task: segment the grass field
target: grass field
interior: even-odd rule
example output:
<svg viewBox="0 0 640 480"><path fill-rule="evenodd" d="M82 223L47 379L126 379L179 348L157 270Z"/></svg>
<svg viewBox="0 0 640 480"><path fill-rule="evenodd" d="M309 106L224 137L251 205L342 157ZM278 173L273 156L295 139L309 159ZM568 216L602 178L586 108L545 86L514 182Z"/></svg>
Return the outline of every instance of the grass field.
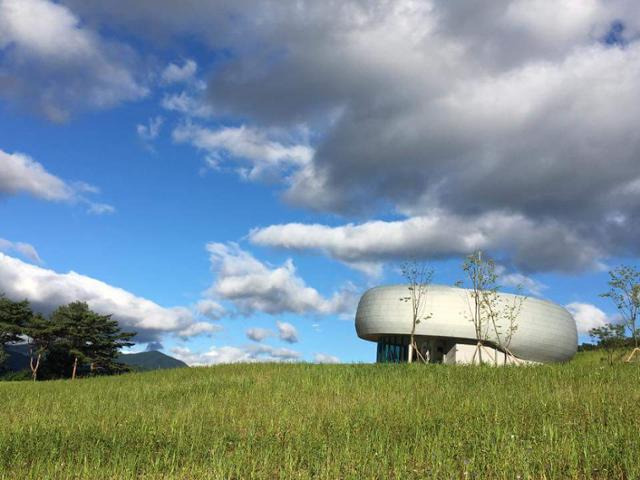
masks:
<svg viewBox="0 0 640 480"><path fill-rule="evenodd" d="M582 478L627 479L640 478L640 365L605 365L597 352L579 354L573 362L563 365L507 368L398 365L253 364L184 369L72 381L0 382L0 479L101 478L328 478L440 478Z"/></svg>

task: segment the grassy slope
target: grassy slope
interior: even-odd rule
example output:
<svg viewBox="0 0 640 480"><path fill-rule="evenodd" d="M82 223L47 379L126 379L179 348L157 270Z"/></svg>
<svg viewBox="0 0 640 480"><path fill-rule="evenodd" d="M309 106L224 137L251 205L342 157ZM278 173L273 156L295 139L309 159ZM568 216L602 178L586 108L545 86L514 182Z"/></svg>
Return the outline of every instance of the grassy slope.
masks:
<svg viewBox="0 0 640 480"><path fill-rule="evenodd" d="M621 364L609 367L598 362L599 353L582 353L571 364L522 368L489 368L406 365L346 365L258 364L172 370L75 381L0 383L0 478L338 478L640 478L640 366Z"/></svg>

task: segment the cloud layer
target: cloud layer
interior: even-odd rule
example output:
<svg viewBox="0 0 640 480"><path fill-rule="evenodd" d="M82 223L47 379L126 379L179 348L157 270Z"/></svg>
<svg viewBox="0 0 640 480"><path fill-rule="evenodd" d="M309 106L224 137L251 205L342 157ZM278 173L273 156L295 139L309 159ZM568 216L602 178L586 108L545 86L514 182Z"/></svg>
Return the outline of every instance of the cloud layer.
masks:
<svg viewBox="0 0 640 480"><path fill-rule="evenodd" d="M193 36L224 58L209 77L205 100L182 93L167 97L167 105L188 115L234 120L234 126L183 125L174 131L174 138L208 152L213 165L229 158L246 164L237 171L251 180L278 175L285 185L284 198L295 205L347 215L392 212L403 215L408 226L436 213L456 224L450 235L456 255L474 227L490 246L514 256L514 263L528 270L577 270L599 266L598 257L640 253L640 173L637 168L640 144L637 120L640 115L640 6L632 0L563 0L550 5L534 0L496 1L482 7L435 0L426 2L370 0L320 4L312 1L193 1L188 8L165 1L91 3L69 0L64 3L95 23L123 28L146 41ZM444 249L411 248L409 238L405 244L370 254L320 246L335 257L362 257L362 269L371 269L369 258L395 256L394 251L438 257ZM542 232L535 250L526 236L500 224L496 234L486 234L486 220L498 217L510 225L515 219L531 232ZM165 83L188 81L198 72L194 61L170 65L163 73ZM303 125L310 130L309 142L286 142L270 136L273 131L290 132ZM433 245L432 232L426 232L425 244Z"/></svg>
<svg viewBox="0 0 640 480"><path fill-rule="evenodd" d="M218 364L237 363L272 362L293 361L299 360L301 356L299 352L284 348L278 348L265 345L256 345L255 344L242 347L229 346L215 347L211 347L207 352L195 352L186 347L176 347L171 349L171 353L177 358L192 366L202 366Z"/></svg>
<svg viewBox="0 0 640 480"><path fill-rule="evenodd" d="M78 17L67 7L47 0L0 0L0 96L16 103L41 112L53 121L63 121L76 109L110 107L123 101L138 99L147 94L147 89L138 82L132 72L134 53L125 46L106 41L82 25Z"/></svg>
<svg viewBox="0 0 640 480"><path fill-rule="evenodd" d="M516 266L527 271L546 270L574 271L583 269L600 267L599 259L602 255L596 246L557 221L535 222L520 214L490 213L474 217L460 217L440 211L429 215L394 221L372 221L335 227L317 224L304 224L294 223L254 229L248 238L255 244L299 251L308 250L317 250L331 257L366 271L372 271L376 262L415 257L438 259L467 254L475 250L489 250L506 252Z"/></svg>
<svg viewBox="0 0 640 480"><path fill-rule="evenodd" d="M175 334L185 337L214 331L215 327L204 322L198 322L189 309L182 307L164 308L149 300L95 279L74 272L60 273L23 262L15 258L0 253L0 291L5 293L8 297L17 300L28 299L36 311L48 313L59 306L74 301L86 301L91 308L100 313L113 315L123 329L139 333L134 340L138 342L142 342L159 339L163 334Z"/></svg>

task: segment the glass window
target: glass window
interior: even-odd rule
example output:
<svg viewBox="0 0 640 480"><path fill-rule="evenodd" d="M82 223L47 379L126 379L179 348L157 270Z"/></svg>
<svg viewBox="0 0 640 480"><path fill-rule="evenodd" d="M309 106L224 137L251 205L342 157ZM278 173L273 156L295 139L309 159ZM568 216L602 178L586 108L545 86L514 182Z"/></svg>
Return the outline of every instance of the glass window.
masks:
<svg viewBox="0 0 640 480"><path fill-rule="evenodd" d="M380 363L402 363L407 361L408 351L408 340L403 336L386 336L380 338L377 345L377 350L376 361Z"/></svg>

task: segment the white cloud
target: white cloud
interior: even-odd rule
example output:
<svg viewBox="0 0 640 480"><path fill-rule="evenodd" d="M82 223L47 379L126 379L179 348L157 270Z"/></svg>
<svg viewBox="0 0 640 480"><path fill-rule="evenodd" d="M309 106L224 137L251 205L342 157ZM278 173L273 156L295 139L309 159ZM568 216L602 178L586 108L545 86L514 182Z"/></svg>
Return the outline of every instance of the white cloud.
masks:
<svg viewBox="0 0 640 480"><path fill-rule="evenodd" d="M0 91L5 97L39 110L52 120L59 121L66 119L71 110L81 107L102 108L112 106L126 100L134 100L146 95L148 90L136 81L125 59L132 56L130 50L119 45L104 42L99 36L82 26L77 16L65 6L46 0L0 0L0 76L4 88Z"/></svg>
<svg viewBox="0 0 640 480"><path fill-rule="evenodd" d="M195 322L191 311L183 307L165 308L147 299L135 295L125 290L108 284L96 279L74 272L62 273L25 263L15 258L0 253L0 290L13 299L28 299L36 311L47 313L59 306L74 301L84 301L94 310L103 314L112 314L123 329L139 332L134 341L141 342L157 339L161 334L176 333L183 335L201 333L202 327L194 326Z"/></svg>
<svg viewBox="0 0 640 480"><path fill-rule="evenodd" d="M201 322L192 323L185 328L181 330L177 333L178 336L184 339L195 336L202 335L210 335L223 329L220 325L214 325L210 323L201 321Z"/></svg>
<svg viewBox="0 0 640 480"><path fill-rule="evenodd" d="M582 334L588 333L590 329L601 327L607 323L614 323L614 319L610 317L604 312L594 305L586 303L572 302L565 306L575 319L578 332Z"/></svg>
<svg viewBox="0 0 640 480"><path fill-rule="evenodd" d="M189 93L184 91L174 94L165 94L161 102L161 106L166 110L180 113L188 117L201 118L208 118L213 116L214 112L210 105L202 99Z"/></svg>
<svg viewBox="0 0 640 480"><path fill-rule="evenodd" d="M586 239L577 236L561 224L553 221L535 222L521 215L504 213L489 213L477 216L462 217L435 210L430 215L420 216L394 221L371 221L334 227L325 225L292 223L255 229L249 235L250 241L255 244L299 251L316 250L356 268L372 265L382 261L413 257L435 259L468 254L476 250L506 250L515 265L526 270L559 270L572 271L589 268L601 268L599 261L602 254Z"/></svg>
<svg viewBox="0 0 640 480"><path fill-rule="evenodd" d="M161 79L165 84L184 83L193 80L197 72L198 68L197 63L191 59L186 59L182 66L171 63L164 69L161 75Z"/></svg>
<svg viewBox="0 0 640 480"><path fill-rule="evenodd" d="M244 126L236 127L224 127L217 129L209 129L189 123L185 123L173 130L174 141L181 143L189 143L221 161L229 161L249 165L245 167L241 167L237 170L242 176L250 180L261 180L275 175L279 176L286 175L289 170L309 163L313 156L313 149L308 145L289 142L285 143L269 138L266 132L257 129Z"/></svg>
<svg viewBox="0 0 640 480"><path fill-rule="evenodd" d="M285 322L277 321L277 327L280 340L290 343L297 343L299 340L298 333L294 325L290 323Z"/></svg>
<svg viewBox="0 0 640 480"><path fill-rule="evenodd" d="M210 299L204 299L197 302L196 309L198 313L212 320L219 320L226 312L224 307L218 303Z"/></svg>
<svg viewBox="0 0 640 480"><path fill-rule="evenodd" d="M262 342L263 340L276 334L273 331L268 329L256 327L253 327L246 330L246 335L248 339L258 342Z"/></svg>
<svg viewBox="0 0 640 480"><path fill-rule="evenodd" d="M508 272L506 268L502 265L496 265L496 273L498 276L498 283L502 286L520 289L524 292L536 296L542 296L542 291L548 288L545 284L531 277L518 272Z"/></svg>
<svg viewBox="0 0 640 480"><path fill-rule="evenodd" d="M19 153L10 154L0 150L0 194L15 194L23 192L46 200L63 201L68 201L74 198L74 189L64 181L46 171L42 165L26 155Z"/></svg>
<svg viewBox="0 0 640 480"><path fill-rule="evenodd" d="M231 301L240 313L247 315L257 312L276 314L288 312L298 313L335 314L351 312L355 310L355 294L348 289L335 293L331 298L325 298L315 289L306 285L303 279L296 274L295 267L291 259L286 260L282 266L270 268L234 243L209 243L207 246L213 270L216 274L216 280L208 292L215 297Z"/></svg>
<svg viewBox="0 0 640 480"><path fill-rule="evenodd" d="M96 203L87 198L86 194L100 194L99 188L83 181L67 182L49 172L40 164L27 155L20 153L7 153L0 149L0 197L4 195L13 195L24 193L49 201L62 201L72 203L80 203L87 206L87 213L98 215L115 213L115 207L105 203Z"/></svg>
<svg viewBox="0 0 640 480"><path fill-rule="evenodd" d="M172 354L177 358L192 366L198 366L218 364L235 363L273 362L290 361L295 361L299 360L301 356L299 352L284 348L277 348L266 345L250 345L243 347L226 346L218 347L213 347L209 350L205 352L194 352L190 349L186 347L176 347L171 350Z"/></svg>
<svg viewBox="0 0 640 480"><path fill-rule="evenodd" d="M340 359L336 356L331 355L323 353L316 353L314 356L314 361L315 363L326 364L335 364L340 363Z"/></svg>
<svg viewBox="0 0 640 480"><path fill-rule="evenodd" d="M95 215L103 215L114 214L117 210L111 205L103 203L97 203L89 202L89 207L87 213Z"/></svg>
<svg viewBox="0 0 640 480"><path fill-rule="evenodd" d="M160 132L161 127L164 121L163 117L160 116L150 117L147 124L139 124L135 127L138 135L143 141L148 142L153 140L157 138Z"/></svg>
<svg viewBox="0 0 640 480"><path fill-rule="evenodd" d="M599 255L639 254L640 194L628 185L636 181L640 142L636 121L640 114L640 19L637 0L516 0L485 3L482 8L468 2L367 1L345 0L338 4L300 0L293 10L288 2L194 2L188 8L165 1L137 3L135 7L122 0L111 0L107 5L69 0L80 11L99 19L112 12L113 22L147 37L161 32L177 40L187 33L214 49L223 45L235 54L219 63L203 97L221 118L236 118L269 132L274 128L286 129L301 123L310 126L313 151L308 162L291 164L274 170L288 187L284 197L297 205L344 214L377 212L380 207L423 216L435 208L459 218L509 213L539 226L555 221L577 239L587 239ZM213 130L212 155L238 155L216 132L225 128ZM184 139L204 150L209 132L191 132ZM615 27L620 41L607 44L604 40ZM160 2L165 13L159 22L152 13ZM246 175L251 177L255 162L250 160ZM306 142L277 142L284 146ZM141 28L151 21L154 29Z"/></svg>
<svg viewBox="0 0 640 480"><path fill-rule="evenodd" d="M14 242L1 238L0 239L0 252L9 253L15 252L19 254L30 261L37 264L41 264L43 263L36 249L30 244L22 242Z"/></svg>

